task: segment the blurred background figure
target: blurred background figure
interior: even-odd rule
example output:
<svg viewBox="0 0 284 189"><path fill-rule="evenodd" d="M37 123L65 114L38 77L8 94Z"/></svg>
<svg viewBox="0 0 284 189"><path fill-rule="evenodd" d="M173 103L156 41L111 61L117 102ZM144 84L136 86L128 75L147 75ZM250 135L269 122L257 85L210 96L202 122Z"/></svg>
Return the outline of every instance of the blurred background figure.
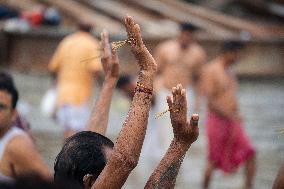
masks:
<svg viewBox="0 0 284 189"><path fill-rule="evenodd" d="M231 70L231 66L237 62L240 56L240 52L244 45L238 41L226 41L223 46L222 52L218 57L205 66L202 78L204 93L207 99L207 107L208 111L206 125L206 130L208 141L208 159L203 186L205 189L209 188L210 181L214 169L220 169L225 172L229 173L233 172L243 163L245 163L245 173L246 177L245 188L252 188L254 174L256 169L255 160L255 149L252 145L250 140L244 130L242 123L242 119L240 115L237 94L239 86L234 74Z"/></svg>
<svg viewBox="0 0 284 189"><path fill-rule="evenodd" d="M5 75L5 73L1 73L0 82L0 181L4 181L11 182L15 177L30 174L35 174L42 177L46 179L50 179L51 177L49 170L35 146L31 138L21 129L15 126L15 121L18 116L16 109L17 102L19 97L18 92L14 84L12 79L9 75Z"/></svg>
<svg viewBox="0 0 284 189"><path fill-rule="evenodd" d="M24 131L34 140L34 138L31 129L30 124L23 114L17 109L19 105L17 105L15 115L15 119L13 123L13 126L17 127L23 130ZM2 82L8 84L15 85L13 80L12 76L5 72L0 72L0 82Z"/></svg>
<svg viewBox="0 0 284 189"><path fill-rule="evenodd" d="M155 52L155 58L157 62L158 66L158 75L156 83L156 88L157 93L156 100L157 107L155 107L156 112L162 112L168 109L166 102L166 97L170 92L173 86L175 86L180 83L186 88L188 101L191 104L188 106L192 108L195 113L199 99L199 79L202 67L205 63L206 59L206 54L204 50L194 39L193 34L198 28L190 23L182 23L180 26L180 34L175 39L171 39L167 41L163 42L156 47ZM165 150L170 143L171 135L171 128L169 125L169 117L170 116L166 115L154 121L159 130L159 134L160 140L161 149ZM196 104L193 106L193 102ZM194 113L190 112L189 114Z"/></svg>
<svg viewBox="0 0 284 189"><path fill-rule="evenodd" d="M57 81L57 111L56 116L59 123L65 129L64 133L64 137L67 138L75 133L84 129L90 116L90 97L91 99L94 84L93 81L96 77L101 69L100 60L100 49L98 41L90 33L92 29L91 25L85 22L81 22L79 25L79 30L63 39L63 40L59 45L49 65L49 71L53 74Z"/></svg>

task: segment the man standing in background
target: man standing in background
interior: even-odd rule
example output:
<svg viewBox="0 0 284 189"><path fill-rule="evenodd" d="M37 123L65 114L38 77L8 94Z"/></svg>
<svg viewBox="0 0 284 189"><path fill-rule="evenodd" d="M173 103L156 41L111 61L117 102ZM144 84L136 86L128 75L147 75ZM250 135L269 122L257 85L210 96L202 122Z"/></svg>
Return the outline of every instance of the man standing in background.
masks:
<svg viewBox="0 0 284 189"><path fill-rule="evenodd" d="M190 104L195 103L194 106L189 106L194 112L198 113L199 101L199 80L200 73L202 68L206 61L206 54L202 47L198 43L194 41L193 35L196 30L197 32L197 27L189 23L182 23L180 26L180 33L178 37L174 39L171 39L162 43L156 48L155 53L155 59L157 63L158 67L158 76L156 86L157 91L156 97L156 101L157 107L155 107L156 112L162 112L168 108L165 100L167 96L170 92L173 86L180 84L185 87L187 91L188 101ZM163 116L157 120L156 126L160 129L161 143L162 150L166 149L170 143L170 140L172 137L171 127L169 125L170 121L169 116ZM192 112L188 112L191 114Z"/></svg>
<svg viewBox="0 0 284 189"><path fill-rule="evenodd" d="M48 67L51 73L55 74L57 81L57 111L56 116L59 122L59 124L65 128L64 137L67 138L75 133L84 129L90 116L90 98L92 97L93 85L93 81L95 77L101 69L100 58L99 59L100 51L99 42L91 34L92 26L86 23L82 22L79 25L79 31L64 38L62 42L59 45Z"/></svg>
<svg viewBox="0 0 284 189"><path fill-rule="evenodd" d="M247 189L252 188L252 183L255 172L256 165L255 162L255 150L251 143L242 126L242 121L239 111L239 107L237 97L238 83L234 75L229 68L240 58L240 51L243 47L243 44L237 41L228 41L223 45L222 54L210 63L205 66L202 76L202 88L207 99L207 107L208 111L206 123L206 132L208 140L208 154L207 165L204 177L203 189L208 189L213 171L218 168L227 173L233 172L243 163L245 163L245 173L246 177L245 188Z"/></svg>

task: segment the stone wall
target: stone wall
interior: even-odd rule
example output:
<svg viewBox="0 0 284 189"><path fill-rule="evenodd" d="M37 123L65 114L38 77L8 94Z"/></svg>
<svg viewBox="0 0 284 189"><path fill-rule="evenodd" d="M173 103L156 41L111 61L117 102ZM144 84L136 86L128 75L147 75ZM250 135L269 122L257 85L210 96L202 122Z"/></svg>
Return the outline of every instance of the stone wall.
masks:
<svg viewBox="0 0 284 189"><path fill-rule="evenodd" d="M50 31L43 30L41 31L32 31L27 33L7 32L2 32L0 35L1 46L0 61L1 65L8 65L13 68L26 72L35 71L45 73L47 72L47 65L52 55L61 39L71 31L58 30ZM250 41L243 53L241 63L236 65L235 69L239 75L252 75L256 76L271 75L284 76L284 40L280 41ZM122 72L132 73L136 71L136 66L135 61L130 51L129 47L122 47L119 51ZM220 50L222 40L214 39L203 39L199 39L200 44L203 46L208 54L208 59L210 60L216 56ZM154 47L163 40L155 38L153 39L145 37L145 42L152 53ZM111 36L112 40L122 39L124 37L118 36Z"/></svg>

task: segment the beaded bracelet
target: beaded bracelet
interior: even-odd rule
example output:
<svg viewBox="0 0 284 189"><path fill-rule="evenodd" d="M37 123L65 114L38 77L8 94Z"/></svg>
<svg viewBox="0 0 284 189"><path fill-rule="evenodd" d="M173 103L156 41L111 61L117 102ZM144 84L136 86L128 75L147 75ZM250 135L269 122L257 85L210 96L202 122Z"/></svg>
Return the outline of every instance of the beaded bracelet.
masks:
<svg viewBox="0 0 284 189"><path fill-rule="evenodd" d="M150 89L146 87L142 84L138 82L137 83L137 84L135 88L135 92L141 92L146 93L152 95L153 89Z"/></svg>

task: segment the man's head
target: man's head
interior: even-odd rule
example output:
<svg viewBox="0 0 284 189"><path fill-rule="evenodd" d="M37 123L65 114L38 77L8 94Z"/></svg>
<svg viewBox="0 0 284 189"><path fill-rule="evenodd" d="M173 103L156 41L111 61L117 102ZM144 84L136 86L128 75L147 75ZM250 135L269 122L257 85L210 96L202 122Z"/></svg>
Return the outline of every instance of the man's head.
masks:
<svg viewBox="0 0 284 189"><path fill-rule="evenodd" d="M45 180L37 175L26 175L18 177L17 177L11 182L0 181L0 188L11 189L82 189L84 188L75 183L71 182L66 182L62 181L58 182L48 181L50 180Z"/></svg>
<svg viewBox="0 0 284 189"><path fill-rule="evenodd" d="M198 31L198 28L190 23L181 23L180 25L180 29L179 42L181 46L181 48L183 48L184 49L188 47L193 40L193 34L197 29Z"/></svg>
<svg viewBox="0 0 284 189"><path fill-rule="evenodd" d="M78 183L86 188L90 188L100 174L104 168L111 153L114 145L112 141L106 137L97 133L89 131L82 131L68 138L60 152L57 157L55 161L54 170L55 172L54 177L55 181L65 180L69 180L74 181Z"/></svg>
<svg viewBox="0 0 284 189"><path fill-rule="evenodd" d="M230 65L236 62L240 57L240 53L241 51L244 47L244 43L243 43L239 41L226 41L223 45L222 50L223 58L228 65Z"/></svg>
<svg viewBox="0 0 284 189"><path fill-rule="evenodd" d="M18 92L14 85L14 84L13 80L11 76L3 72L0 72L0 130L5 129L6 129L11 126L13 122L15 119L16 114L16 110L15 110L18 99Z"/></svg>
<svg viewBox="0 0 284 189"><path fill-rule="evenodd" d="M91 24L88 22L84 20L80 20L82 21L79 21L78 25L78 29L81 31L88 32L90 33L92 30L93 29Z"/></svg>

